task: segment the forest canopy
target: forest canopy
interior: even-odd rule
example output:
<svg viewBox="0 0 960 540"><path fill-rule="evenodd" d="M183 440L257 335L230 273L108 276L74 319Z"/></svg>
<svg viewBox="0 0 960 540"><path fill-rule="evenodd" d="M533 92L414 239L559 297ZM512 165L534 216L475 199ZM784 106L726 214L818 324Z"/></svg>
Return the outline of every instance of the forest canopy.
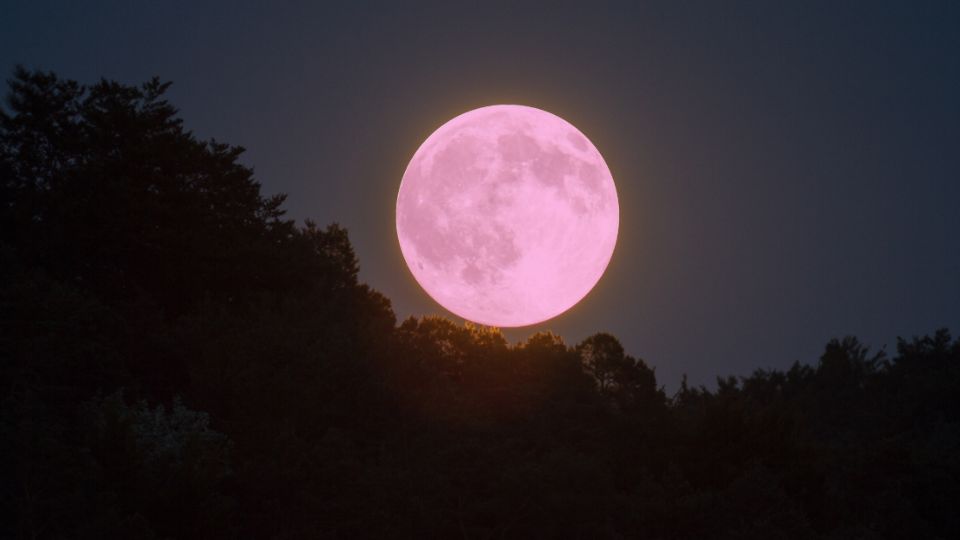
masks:
<svg viewBox="0 0 960 540"><path fill-rule="evenodd" d="M960 342L943 329L922 337L899 339L895 353L874 352L851 336L829 341L818 361L740 377L720 376L714 389L686 385L667 396L647 361L630 355L615 336L600 332L575 345L544 332L511 346L498 330L429 316L397 322L388 299L358 280L359 264L344 227L287 220L281 195L265 196L237 146L195 138L164 95L170 84L154 79L136 87L105 80L87 86L49 73L15 69L0 120L0 458L0 536L7 538L280 538L355 537L568 538L960 538Z"/></svg>

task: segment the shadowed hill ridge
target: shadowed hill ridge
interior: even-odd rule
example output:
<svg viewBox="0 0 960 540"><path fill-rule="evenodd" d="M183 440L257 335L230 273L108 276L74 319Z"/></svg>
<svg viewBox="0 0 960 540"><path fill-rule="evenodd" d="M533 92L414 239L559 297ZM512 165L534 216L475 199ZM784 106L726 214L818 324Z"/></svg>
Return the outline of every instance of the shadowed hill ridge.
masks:
<svg viewBox="0 0 960 540"><path fill-rule="evenodd" d="M895 353L874 353L853 337L831 340L815 363L720 379L715 390L682 386L672 397L665 394L647 361L630 355L614 336L601 332L570 346L551 333L538 333L511 347L498 330L429 316L397 322L387 299L357 280L358 262L344 228L285 220L281 196L263 197L251 170L237 162L243 149L193 137L163 95L168 85L155 80L136 87L104 81L88 86L22 68L14 72L0 122L0 457L0 536L12 538L355 538L359 537L562 538L951 538L960 534L960 343L945 330L899 342Z"/></svg>

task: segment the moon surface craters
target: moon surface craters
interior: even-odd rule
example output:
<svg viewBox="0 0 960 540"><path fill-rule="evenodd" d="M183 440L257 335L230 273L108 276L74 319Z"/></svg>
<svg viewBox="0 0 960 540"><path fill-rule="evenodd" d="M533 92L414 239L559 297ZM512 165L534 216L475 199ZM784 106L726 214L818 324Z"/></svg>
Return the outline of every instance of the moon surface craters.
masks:
<svg viewBox="0 0 960 540"><path fill-rule="evenodd" d="M522 326L554 317L580 300L600 278L610 258L616 240L619 212L614 184L601 155L576 128L550 113L523 106L496 106L473 110L448 122L432 134L416 152L404 175L397 201L397 231L404 256L418 282L440 304L468 320L498 326Z"/></svg>

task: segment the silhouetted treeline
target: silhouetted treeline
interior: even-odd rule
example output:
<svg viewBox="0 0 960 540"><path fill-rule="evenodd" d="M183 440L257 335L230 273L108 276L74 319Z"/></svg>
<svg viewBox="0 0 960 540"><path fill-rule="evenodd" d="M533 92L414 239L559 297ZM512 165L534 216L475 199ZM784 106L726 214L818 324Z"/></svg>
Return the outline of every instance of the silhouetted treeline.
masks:
<svg viewBox="0 0 960 540"><path fill-rule="evenodd" d="M716 390L683 386L666 396L646 362L628 355L615 337L601 332L572 347L546 332L511 347L497 330L428 317L397 322L386 298L357 281L358 262L342 227L299 226L283 217L282 197L264 197L237 147L198 140L184 127L157 80L135 87L104 81L86 87L49 73L15 70L0 125L0 538L958 538L960 529L960 342L941 329L931 336L899 341L895 355L872 354L854 338L830 341L817 364L719 379Z"/></svg>

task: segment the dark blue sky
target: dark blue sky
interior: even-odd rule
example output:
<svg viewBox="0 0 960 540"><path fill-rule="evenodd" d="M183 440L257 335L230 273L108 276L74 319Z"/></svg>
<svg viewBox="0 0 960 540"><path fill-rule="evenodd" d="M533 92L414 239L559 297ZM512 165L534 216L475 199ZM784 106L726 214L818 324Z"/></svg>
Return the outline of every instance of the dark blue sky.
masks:
<svg viewBox="0 0 960 540"><path fill-rule="evenodd" d="M399 316L443 312L419 288L404 265L395 237L393 206L404 166L422 140L447 119L474 107L514 102L550 110L582 129L604 154L617 182L622 211L620 239L608 272L594 291L569 313L539 326L507 332L513 340L540 329L553 329L573 343L598 330L618 335L630 353L645 358L671 390L685 371L693 383L711 383L715 376L814 361L828 338L853 333L876 347L893 347L896 337L930 332L943 325L960 332L960 7L956 2L888 3L672 2L538 8L480 3L472 7L394 2L382 5L271 2L206 4L195 2L5 2L0 7L0 67L9 71L17 62L89 83L102 76L134 84L155 75L174 82L170 96L195 134L243 146L267 193L286 192L290 216L347 225L362 264L361 277L391 298Z"/></svg>

